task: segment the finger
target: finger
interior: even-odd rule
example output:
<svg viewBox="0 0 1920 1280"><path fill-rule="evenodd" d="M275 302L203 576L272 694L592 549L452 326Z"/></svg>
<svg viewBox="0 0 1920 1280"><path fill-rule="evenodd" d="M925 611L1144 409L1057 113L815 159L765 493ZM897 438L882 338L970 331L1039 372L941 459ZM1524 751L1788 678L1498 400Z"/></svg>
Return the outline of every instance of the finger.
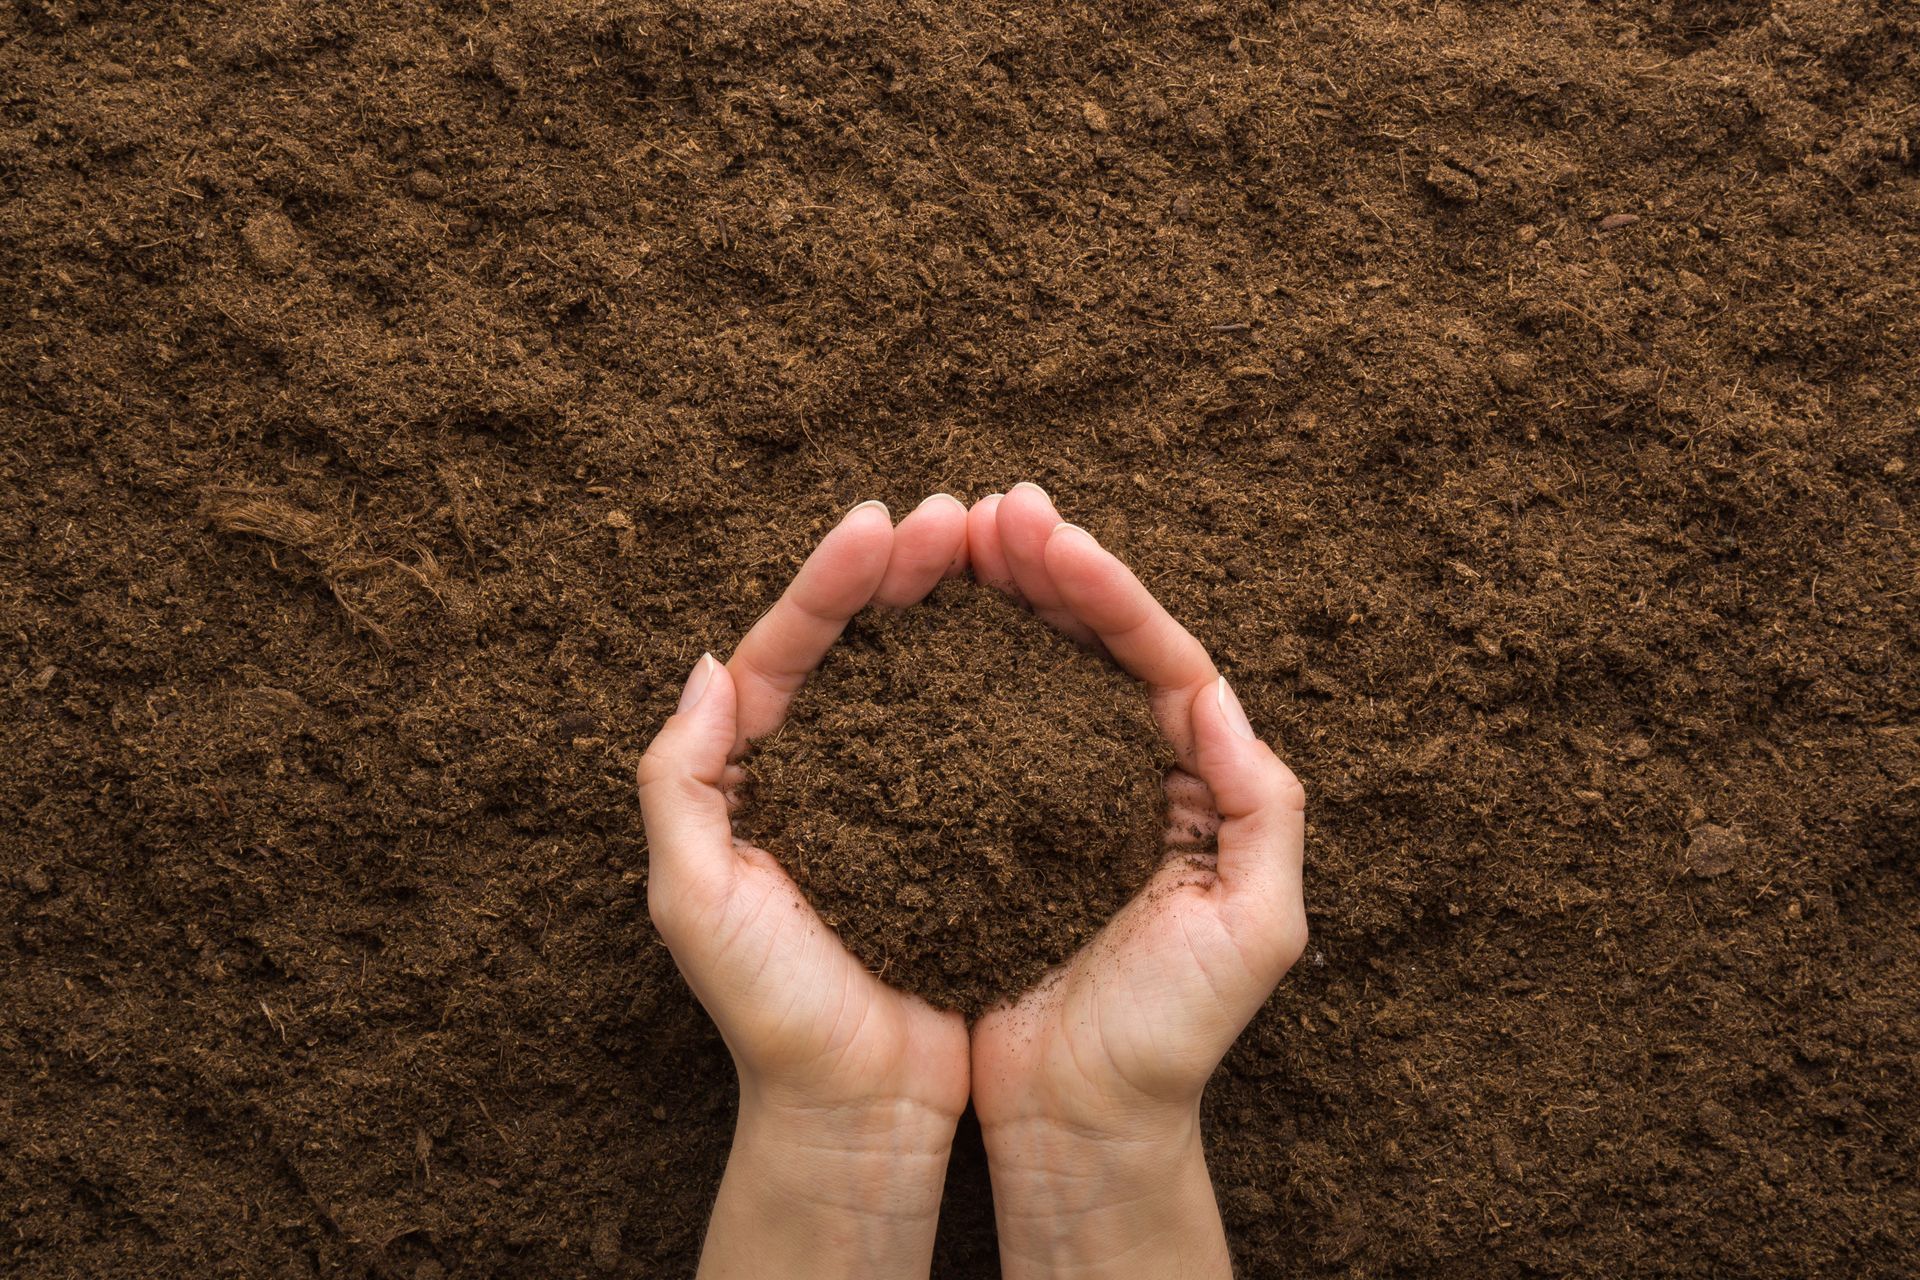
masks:
<svg viewBox="0 0 1920 1280"><path fill-rule="evenodd" d="M857 612L870 602L889 565L894 533L885 505L868 501L853 508L813 551L775 605L757 621L726 663L737 689L738 721L733 755L743 752L748 742L779 727L790 701Z"/></svg>
<svg viewBox="0 0 1920 1280"><path fill-rule="evenodd" d="M1243 940L1258 945L1276 976L1298 958L1307 938L1302 889L1305 793L1292 772L1254 732L1236 696L1223 677L1210 682L1192 701L1197 773L1207 783L1222 820L1217 836L1219 886L1230 904L1245 912L1256 936Z"/></svg>
<svg viewBox="0 0 1920 1280"><path fill-rule="evenodd" d="M953 557L942 575L943 580L965 576L970 569L970 541L968 533L970 514L962 504L963 518L961 525L961 534Z"/></svg>
<svg viewBox="0 0 1920 1280"><path fill-rule="evenodd" d="M979 499L969 511L967 525L967 552L971 570L976 581L1017 596L1017 588L1000 542L995 514L1005 495L995 493Z"/></svg>
<svg viewBox="0 0 1920 1280"><path fill-rule="evenodd" d="M1066 606L1047 566L1044 550L1053 531L1063 523L1048 495L1038 486L1024 481L1008 492L995 514L1001 544L1019 593L1037 614L1078 643L1091 644L1094 639L1093 631Z"/></svg>
<svg viewBox="0 0 1920 1280"><path fill-rule="evenodd" d="M1066 608L1096 635L1113 659L1147 686L1157 720L1183 766L1191 769L1194 738L1190 715L1195 695L1219 675L1203 646L1164 609L1132 572L1079 526L1061 524L1051 532L1044 550L1049 576Z"/></svg>
<svg viewBox="0 0 1920 1280"><path fill-rule="evenodd" d="M734 856L727 799L728 757L735 738L737 691L728 671L709 654L704 654L690 675L677 709L656 735L639 764L637 776L649 858L649 895L657 920L671 916L675 907L719 888L733 869Z"/></svg>
<svg viewBox="0 0 1920 1280"><path fill-rule="evenodd" d="M891 555L882 580L874 592L872 603L890 608L903 608L921 601L952 568L957 557L963 555L967 537L967 508L952 496L940 492L926 499L894 528Z"/></svg>

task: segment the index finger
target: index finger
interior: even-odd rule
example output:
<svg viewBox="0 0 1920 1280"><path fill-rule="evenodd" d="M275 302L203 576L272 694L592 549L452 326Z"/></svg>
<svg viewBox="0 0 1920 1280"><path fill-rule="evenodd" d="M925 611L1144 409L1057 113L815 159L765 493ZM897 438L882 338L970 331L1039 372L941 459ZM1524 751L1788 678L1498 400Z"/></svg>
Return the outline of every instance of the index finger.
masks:
<svg viewBox="0 0 1920 1280"><path fill-rule="evenodd" d="M1129 568L1080 527L1064 523L1054 528L1044 548L1045 565L1065 606L1098 637L1117 663L1148 686L1156 721L1174 748L1183 767L1194 768L1193 699L1200 688L1219 676L1204 647L1166 611Z"/></svg>
<svg viewBox="0 0 1920 1280"><path fill-rule="evenodd" d="M726 664L738 694L738 728L730 758L738 757L751 741L778 729L794 696L828 652L852 617L868 604L886 572L892 550L893 526L885 505L872 500L854 507L811 553L777 603L750 628Z"/></svg>

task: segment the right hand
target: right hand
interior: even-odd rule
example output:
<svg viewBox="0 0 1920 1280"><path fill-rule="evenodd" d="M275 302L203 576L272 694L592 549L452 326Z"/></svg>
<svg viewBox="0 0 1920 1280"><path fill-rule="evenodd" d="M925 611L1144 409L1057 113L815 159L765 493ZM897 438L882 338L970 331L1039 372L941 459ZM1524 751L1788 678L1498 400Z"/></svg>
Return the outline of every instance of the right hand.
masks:
<svg viewBox="0 0 1920 1280"><path fill-rule="evenodd" d="M1227 1275L1227 1256L1200 1144L1199 1105L1206 1082L1231 1045L1304 949L1308 932L1302 890L1304 791L1289 769L1255 735L1239 703L1197 640L1175 622L1128 569L1081 529L1064 523L1038 487L1024 485L975 505L969 520L969 554L976 577L1011 591L1063 631L1105 652L1147 685L1155 715L1180 764L1167 778L1169 859L1144 889L1084 948L1038 988L982 1017L972 1030L973 1100L987 1144L1007 1275L1046 1274L1067 1267L1117 1275ZM1208 833L1217 837L1217 857L1200 856L1190 848Z"/></svg>
<svg viewBox="0 0 1920 1280"><path fill-rule="evenodd" d="M855 613L870 604L906 608L965 565L965 510L956 499L937 494L894 527L880 503L857 506L822 540L778 602L747 633L725 666L704 655L638 769L648 847L650 911L662 938L733 1054L741 1099L733 1147L709 1228L700 1275L925 1274L950 1143L969 1090L968 1038L963 1020L884 984L841 945L772 854L732 838L730 793L742 778L735 761L754 740L779 727L791 700Z"/></svg>

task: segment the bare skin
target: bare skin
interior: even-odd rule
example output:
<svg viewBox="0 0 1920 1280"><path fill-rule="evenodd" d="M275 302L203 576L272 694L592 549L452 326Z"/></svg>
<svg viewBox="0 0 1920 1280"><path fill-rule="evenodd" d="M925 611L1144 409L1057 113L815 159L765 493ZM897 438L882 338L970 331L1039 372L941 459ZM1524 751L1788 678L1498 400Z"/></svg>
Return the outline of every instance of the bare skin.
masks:
<svg viewBox="0 0 1920 1280"><path fill-rule="evenodd" d="M1005 1276L1229 1277L1232 1267L1201 1144L1199 1105L1204 1086L1224 1054L1306 946L1307 928L1301 885L1305 795L1295 777L1254 733L1234 694L1197 641L1165 612L1128 569L1085 532L1062 522L1043 491L1020 485L1000 500L986 499L971 512L968 549L977 575L1017 594L1068 632L1098 646L1148 687L1156 717L1180 764L1168 777L1170 857L1151 883L1084 949L1041 987L980 1019L972 1031L973 1098L986 1140ZM1177 852L1207 831L1217 833L1217 857L1203 861Z"/></svg>
<svg viewBox="0 0 1920 1280"><path fill-rule="evenodd" d="M965 508L938 495L894 527L884 507L866 503L850 512L810 556L778 603L753 627L724 667L708 654L695 665L680 703L639 764L641 799L650 852L649 905L656 926L731 1051L740 1081L741 1105L731 1154L710 1222L699 1273L702 1278L924 1275L928 1270L948 1152L969 1091L968 1039L964 1021L882 984L845 950L771 855L732 839L728 791L737 779L733 764L751 740L777 729L792 698L856 612L878 599L896 607L922 599L943 575L963 569Z"/></svg>
<svg viewBox="0 0 1920 1280"><path fill-rule="evenodd" d="M703 1249L701 1277L926 1275L952 1132L970 1095L986 1136L1007 1276L1230 1276L1229 1260L1200 1140L1199 1102L1207 1077L1306 943L1300 883L1304 801L1297 780L1255 735L1211 660L1120 562L1058 516L1044 492L1026 484L967 508L936 494L894 527L879 503L855 507L825 539L724 666L704 655L639 769L650 856L649 904L660 933L732 1051L742 1090L735 1140ZM878 982L819 920L771 854L732 840L729 796L747 743L778 727L794 694L862 606L910 607L946 577L969 569L1142 679L1181 766L1168 777L1170 860L1150 885L1090 945L1038 989L983 1017L974 1027ZM1217 834L1217 859L1177 853L1200 835Z"/></svg>

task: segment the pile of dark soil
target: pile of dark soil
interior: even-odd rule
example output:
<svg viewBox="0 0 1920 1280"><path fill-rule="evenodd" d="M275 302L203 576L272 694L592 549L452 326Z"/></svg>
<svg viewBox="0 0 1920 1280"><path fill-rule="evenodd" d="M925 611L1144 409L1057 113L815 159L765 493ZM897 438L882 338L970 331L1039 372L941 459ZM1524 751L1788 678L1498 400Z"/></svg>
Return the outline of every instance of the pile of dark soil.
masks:
<svg viewBox="0 0 1920 1280"><path fill-rule="evenodd" d="M1030 478L1129 562L1207 646L1308 787L1310 948L1208 1090L1208 1139L1233 1247L1245 1275L1906 1275L1920 1246L1920 871L1920 281L1920 19L1877 0L1004 4L630 0L161 4L18 0L0 6L0 1108L0 1271L19 1276L687 1275L728 1146L734 1088L725 1051L649 929L633 766L701 650L729 651L835 517L860 498L978 497ZM942 1225L940 1275L990 1276L993 1241L976 1159L964 1153Z"/></svg>
<svg viewBox="0 0 1920 1280"><path fill-rule="evenodd" d="M1172 757L1163 748L1143 690L1109 661L1086 652L996 591L953 581L912 610L860 614L797 699L787 723L746 758L751 781L736 829L780 858L816 908L854 953L891 984L973 1017L1000 998L1016 995L1081 948L1148 878L1160 860L1164 822L1162 779Z"/></svg>

